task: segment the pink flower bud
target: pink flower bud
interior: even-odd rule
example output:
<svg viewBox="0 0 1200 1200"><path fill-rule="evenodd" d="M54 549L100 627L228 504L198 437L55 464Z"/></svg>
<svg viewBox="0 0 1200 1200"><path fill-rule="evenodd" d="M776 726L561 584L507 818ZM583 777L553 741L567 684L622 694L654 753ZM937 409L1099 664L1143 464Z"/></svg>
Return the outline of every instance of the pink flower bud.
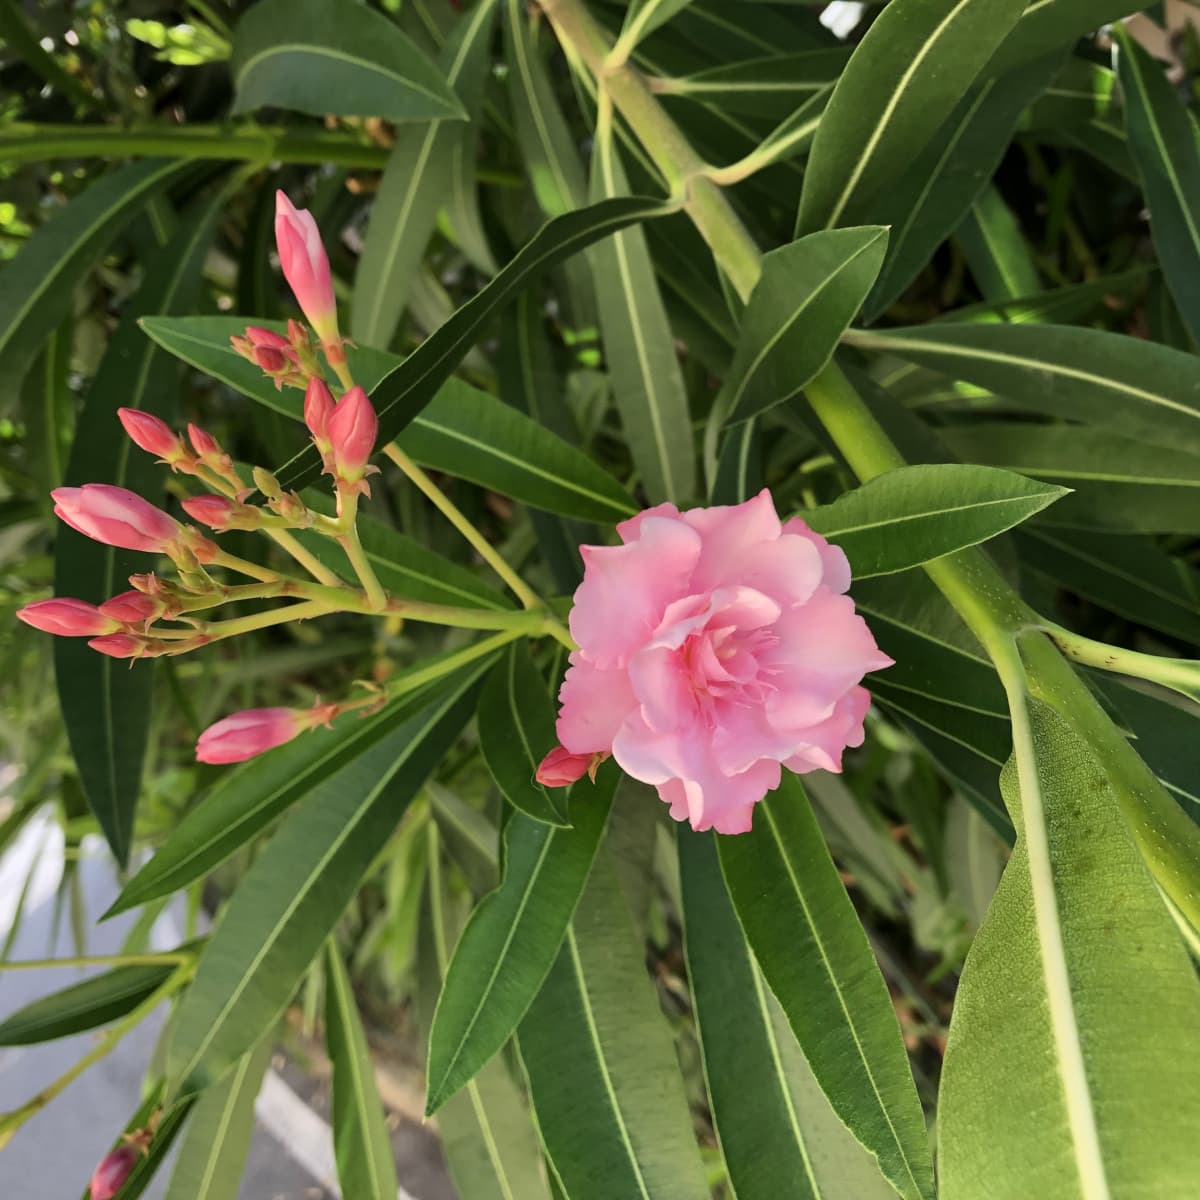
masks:
<svg viewBox="0 0 1200 1200"><path fill-rule="evenodd" d="M196 755L199 762L221 764L243 761L291 740L311 724L310 715L307 711L281 707L246 710L235 713L217 722L204 731L197 742Z"/></svg>
<svg viewBox="0 0 1200 1200"><path fill-rule="evenodd" d="M335 407L333 398L327 385L318 378L312 378L306 390L304 405L304 420L315 442L323 452L329 445L327 430L328 421Z"/></svg>
<svg viewBox="0 0 1200 1200"><path fill-rule="evenodd" d="M117 1195L133 1171L143 1153L137 1144L125 1143L110 1152L96 1167L90 1182L90 1200L110 1200Z"/></svg>
<svg viewBox="0 0 1200 1200"><path fill-rule="evenodd" d="M180 527L174 519L138 495L124 488L103 484L86 484L79 488L63 487L52 491L57 516L77 531L100 542L126 549L164 553L180 532Z"/></svg>
<svg viewBox="0 0 1200 1200"><path fill-rule="evenodd" d="M222 459L227 457L219 442L208 432L193 424L189 423L188 428L188 435L195 453L203 460Z"/></svg>
<svg viewBox="0 0 1200 1200"><path fill-rule="evenodd" d="M246 337L238 335L231 335L230 342L233 349L242 357L253 362L254 347Z"/></svg>
<svg viewBox="0 0 1200 1200"><path fill-rule="evenodd" d="M558 788L568 786L581 779L591 766L594 754L572 754L561 746L557 746L549 752L538 766L535 777L538 783L548 787Z"/></svg>
<svg viewBox="0 0 1200 1200"><path fill-rule="evenodd" d="M169 643L124 633L111 633L89 640L89 647L110 657L135 659L145 657L156 657L166 653L172 648L183 646L183 641Z"/></svg>
<svg viewBox="0 0 1200 1200"><path fill-rule="evenodd" d="M246 339L256 348L270 348L283 351L290 349L289 338L262 327L254 326L248 326L245 331Z"/></svg>
<svg viewBox="0 0 1200 1200"><path fill-rule="evenodd" d="M364 389L357 386L347 391L328 416L326 423L326 434L331 445L336 477L352 483L362 478L377 439L378 425L376 414Z"/></svg>
<svg viewBox="0 0 1200 1200"><path fill-rule="evenodd" d="M181 503L184 509L192 518L217 530L223 530L228 528L242 506L236 504L227 498L215 495L203 495L184 499Z"/></svg>
<svg viewBox="0 0 1200 1200"><path fill-rule="evenodd" d="M165 463L172 464L189 457L182 440L165 422L152 414L137 409L119 408L118 416L126 432L133 442L142 449L156 456Z"/></svg>
<svg viewBox="0 0 1200 1200"><path fill-rule="evenodd" d="M315 220L307 210L297 210L282 190L276 192L275 236L282 271L304 314L323 343L339 342L336 307L329 264Z"/></svg>
<svg viewBox="0 0 1200 1200"><path fill-rule="evenodd" d="M60 636L93 636L115 632L119 626L118 619L104 613L101 608L77 599L57 597L28 605L16 611L16 616L27 624L42 631Z"/></svg>
<svg viewBox="0 0 1200 1200"><path fill-rule="evenodd" d="M254 347L252 354L252 361L266 373L271 374L285 371L289 365L288 360L282 352L272 347Z"/></svg>
<svg viewBox="0 0 1200 1200"><path fill-rule="evenodd" d="M131 625L143 625L156 619L164 613L166 606L161 600L137 590L132 590L118 595L103 603L98 611L114 621ZM109 632L98 630L95 632Z"/></svg>

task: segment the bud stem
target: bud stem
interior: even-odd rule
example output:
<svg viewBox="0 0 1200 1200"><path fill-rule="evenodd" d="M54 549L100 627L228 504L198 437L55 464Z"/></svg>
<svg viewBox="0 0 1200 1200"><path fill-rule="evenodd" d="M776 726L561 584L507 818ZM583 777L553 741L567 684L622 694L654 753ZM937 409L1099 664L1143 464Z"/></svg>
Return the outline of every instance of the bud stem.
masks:
<svg viewBox="0 0 1200 1200"><path fill-rule="evenodd" d="M388 605L388 597L378 579L362 546L356 524L358 497L357 491L339 489L337 495L338 515L343 531L337 538L365 589L371 611L382 612Z"/></svg>
<svg viewBox="0 0 1200 1200"><path fill-rule="evenodd" d="M1200 663L1195 661L1147 654L1095 641L1050 622L1038 622L1038 626L1068 658L1093 668L1145 679L1175 691L1194 700L1200 698Z"/></svg>

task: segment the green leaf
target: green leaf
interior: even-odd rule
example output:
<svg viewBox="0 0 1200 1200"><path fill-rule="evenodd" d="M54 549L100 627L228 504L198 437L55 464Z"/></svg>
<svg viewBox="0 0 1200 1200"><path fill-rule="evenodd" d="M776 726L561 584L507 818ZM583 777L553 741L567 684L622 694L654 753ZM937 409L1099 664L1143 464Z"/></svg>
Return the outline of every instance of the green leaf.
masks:
<svg viewBox="0 0 1200 1200"><path fill-rule="evenodd" d="M989 70L1002 70L1037 57L1057 47L1068 45L1108 24L1142 11L1146 6L1141 0L1033 0L1024 11L1012 32L1004 42L989 65Z"/></svg>
<svg viewBox="0 0 1200 1200"><path fill-rule="evenodd" d="M410 283L419 265L450 185L457 150L470 128L460 123L435 120L425 124L400 128L371 209L370 223L358 261L351 314L351 335L362 344L385 348L390 345L404 309ZM458 25L439 56L439 66L451 88L456 91L471 121L477 120L490 62L489 54L496 0L481 0Z"/></svg>
<svg viewBox="0 0 1200 1200"><path fill-rule="evenodd" d="M431 781L426 788L437 830L452 860L465 876L472 895L478 898L495 889L499 879L498 849L499 835L496 827L483 812L467 803L452 791ZM428 1016L432 1023L432 1010Z"/></svg>
<svg viewBox="0 0 1200 1200"><path fill-rule="evenodd" d="M520 1027L519 1041L542 1142L564 1195L571 1200L586 1200L601 1195L639 1200L707 1200L709 1193L697 1153L672 1039L644 966L643 956L607 855L598 858L576 916L550 972Z"/></svg>
<svg viewBox="0 0 1200 1200"><path fill-rule="evenodd" d="M785 771L780 788L756 807L753 831L744 835L718 839L721 865L738 918L763 974L782 1007L816 1079L839 1117L876 1161L885 1176L905 1200L933 1196L933 1178L923 1119L894 1010L865 934L826 847L799 779Z"/></svg>
<svg viewBox="0 0 1200 1200"><path fill-rule="evenodd" d="M459 1197L466 1200L550 1200L526 1099L512 1078L502 1055L487 1062L438 1112L438 1137ZM431 839L429 872L419 922L418 962L419 966L418 1012L423 1044L427 1042L437 998L450 960L451 945L458 932L447 904L436 837Z"/></svg>
<svg viewBox="0 0 1200 1200"><path fill-rule="evenodd" d="M871 25L838 80L816 136L804 178L797 229L801 233L861 223L875 197L894 184L931 139L1020 16L1026 0L893 0Z"/></svg>
<svg viewBox="0 0 1200 1200"><path fill-rule="evenodd" d="M631 0L620 35L620 42L631 49L656 29L669 21L690 4L693 0Z"/></svg>
<svg viewBox="0 0 1200 1200"><path fill-rule="evenodd" d="M17 386L47 338L71 310L76 285L85 277L119 233L140 213L147 202L191 166L186 160L149 159L122 167L102 177L60 209L52 218L35 230L4 269L5 284L0 297L0 385L0 394Z"/></svg>
<svg viewBox="0 0 1200 1200"><path fill-rule="evenodd" d="M122 891L105 916L110 917L176 891L200 879L265 830L290 807L372 749L383 738L428 703L446 656L427 661L392 678L388 685L390 701L380 713L365 720L355 713L339 718L330 729L316 729L225 774L208 795L176 824L165 842Z"/></svg>
<svg viewBox="0 0 1200 1200"><path fill-rule="evenodd" d="M78 1033L104 1025L129 1013L152 994L176 968L176 963L122 966L75 984L28 1004L0 1023L0 1045L23 1045L43 1042Z"/></svg>
<svg viewBox="0 0 1200 1200"><path fill-rule="evenodd" d="M1022 564L1065 588L1133 622L1200 645L1200 574L1183 560L1161 550L1148 539L1125 537L1115 538L1109 534L1057 529L1031 524L1015 534Z"/></svg>
<svg viewBox="0 0 1200 1200"><path fill-rule="evenodd" d="M1117 70L1124 101L1125 123L1130 147L1150 210L1151 230L1164 277L1193 337L1200 335L1200 153L1191 116L1159 64L1120 25L1114 29L1119 47Z"/></svg>
<svg viewBox="0 0 1200 1200"><path fill-rule="evenodd" d="M889 353L1008 397L1025 409L1099 424L1114 433L1166 447L1200 452L1200 363L1194 355L1138 339L1097 330L1054 325L998 324L960 326L942 323L878 333L851 331L844 340L864 349Z"/></svg>
<svg viewBox="0 0 1200 1200"><path fill-rule="evenodd" d="M1060 65L1060 56L1050 56L1001 76L994 76L964 96L935 136L893 186L870 207L870 222L891 227L887 258L865 307L868 320L874 320L898 298L932 257L937 247L960 225L993 176L1008 146L1022 112L1044 91Z"/></svg>
<svg viewBox="0 0 1200 1200"><path fill-rule="evenodd" d="M1074 490L1041 519L1058 526L1107 529L1122 532L1200 532L1200 454L1146 445L1136 439L1116 436L1103 430L1062 424L1041 426L1024 423L988 422L943 431L947 442L959 457L1066 485Z"/></svg>
<svg viewBox="0 0 1200 1200"><path fill-rule="evenodd" d="M145 1127L154 1112L163 1111L146 1154L140 1158L121 1189L120 1200L137 1200L150 1184L158 1171L164 1164L195 1103L195 1097L187 1097L175 1103L168 1103L164 1109L165 1089L159 1087L140 1108L125 1132L132 1132ZM91 1200L88 1194L82 1200Z"/></svg>
<svg viewBox="0 0 1200 1200"><path fill-rule="evenodd" d="M445 78L393 21L355 0L258 0L240 20L235 31L231 67L235 91L234 113L242 113L268 106L323 116L380 117L399 122L443 118L463 119L466 113Z"/></svg>
<svg viewBox="0 0 1200 1200"><path fill-rule="evenodd" d="M605 828L618 773L611 764L601 772L595 785L582 781L570 789L571 828L555 827L516 812L504 827L503 877L499 888L479 903L458 941L438 1004L430 1037L427 1073L427 1113L433 1112L469 1080L504 1045L520 1023L552 965L585 884Z"/></svg>
<svg viewBox="0 0 1200 1200"><path fill-rule="evenodd" d="M137 321L146 313L187 311L195 304L205 259L229 191L221 189L188 212L177 233L152 259L140 288L128 305L91 385L78 419L64 483L75 486L94 481L121 486L153 499L161 493L166 477L165 470L130 442L115 413L120 406L144 410L169 420L173 414L179 367L142 334ZM119 864L128 861L151 713L154 669L149 662L133 665L94 652L80 639L56 638L54 648L57 686L63 719L87 800ZM129 574L147 569L147 556L101 544L61 524L56 531L54 592L98 604L125 590Z"/></svg>
<svg viewBox="0 0 1200 1200"><path fill-rule="evenodd" d="M398 438L401 448L422 465L457 476L548 511L611 523L636 513L634 501L609 474L581 452L514 408L458 379L445 378L432 402L424 401ZM150 337L184 361L266 405L299 421L302 416L302 398L297 391L277 391L267 377L231 349L228 338L245 326L245 318L201 317L145 320L141 324ZM374 349L348 349L348 362L358 383L377 395L392 376L413 361L412 356L396 368L397 358ZM265 322L266 328L280 327L277 323Z"/></svg>
<svg viewBox="0 0 1200 1200"><path fill-rule="evenodd" d="M1005 795L1019 833L1017 845L963 970L950 1031L939 1103L940 1178L945 1200L977 1200L981 1179L996 1196L1186 1196L1200 1164L1192 1131L1200 1117L1200 1095L1193 1085L1200 1062L1200 1038L1195 1017L1200 1001L1200 986L1181 941L1121 816L1121 800L1094 753L1054 710L1032 700L1027 727L1005 775Z"/></svg>
<svg viewBox="0 0 1200 1200"><path fill-rule="evenodd" d="M995 187L989 184L956 230L956 239L980 290L986 298L994 302L1032 294L1042 285L1023 235L1014 216Z"/></svg>
<svg viewBox="0 0 1200 1200"><path fill-rule="evenodd" d="M164 1200L226 1200L235 1195L246 1163L255 1126L255 1102L274 1049L274 1039L272 1030L249 1052L240 1058L232 1070L219 1082L198 1098L190 1116Z"/></svg>
<svg viewBox="0 0 1200 1200"><path fill-rule="evenodd" d="M1038 483L1008 471L955 464L934 464L903 467L883 474L825 506L805 513L805 520L846 552L856 579L902 571L991 538L1020 523L1066 494L1066 489Z"/></svg>
<svg viewBox="0 0 1200 1200"><path fill-rule="evenodd" d="M739 925L720 870L714 834L695 834L682 824L677 829L682 887L686 960L712 1113L732 1188L739 1200L777 1200L784 1179L794 1200L895 1200L895 1194L871 1158L833 1111L809 1069L791 1031L766 987Z"/></svg>
<svg viewBox="0 0 1200 1200"><path fill-rule="evenodd" d="M670 326L659 290L644 231L636 226L598 244L590 253L606 365L626 441L650 503L688 500L695 489L695 453L690 432L688 400ZM595 202L628 194L628 182L608 120L597 128L591 166L590 199Z"/></svg>
<svg viewBox="0 0 1200 1200"><path fill-rule="evenodd" d="M458 736L473 707L480 667L466 670L425 709L325 781L287 819L241 881L199 961L194 981L181 999L167 1059L167 1076L188 1095L209 1085L262 1036L286 1006L304 974L420 785Z"/></svg>
<svg viewBox="0 0 1200 1200"><path fill-rule="evenodd" d="M558 744L555 729L555 714L544 679L533 660L528 647L514 642L489 676L481 693L478 716L479 744L488 768L503 794L512 806L535 820L558 826L570 826L566 813L566 792L561 788L548 789L535 780L536 769L546 754Z"/></svg>
<svg viewBox="0 0 1200 1200"><path fill-rule="evenodd" d="M874 283L887 247L887 229L869 227L818 232L765 255L762 274L752 293L741 322L741 332L734 361L724 385L727 409L733 421L745 420L797 394L829 362L838 343Z"/></svg>
<svg viewBox="0 0 1200 1200"><path fill-rule="evenodd" d="M348 974L334 939L327 942L325 1023L327 1044L333 1069L331 1109L339 1181L343 1195L367 1200L393 1200L399 1190L390 1136L374 1075L373 1061Z"/></svg>

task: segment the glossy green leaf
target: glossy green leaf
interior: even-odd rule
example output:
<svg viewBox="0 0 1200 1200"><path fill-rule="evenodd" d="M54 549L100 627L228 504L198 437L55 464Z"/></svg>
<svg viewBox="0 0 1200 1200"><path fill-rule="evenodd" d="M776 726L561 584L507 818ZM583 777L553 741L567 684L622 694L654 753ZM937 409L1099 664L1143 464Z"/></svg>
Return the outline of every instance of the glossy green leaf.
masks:
<svg viewBox="0 0 1200 1200"><path fill-rule="evenodd" d="M1045 508L1065 494L1065 489L992 468L954 464L932 464L902 467L875 478L832 503L803 514L811 526L846 551L856 579L902 571L994 537Z"/></svg>
<svg viewBox="0 0 1200 1200"><path fill-rule="evenodd" d="M839 79L818 129L805 175L797 227L799 233L862 223L872 201L885 189L894 185L972 84L989 58L1013 27L1025 6L1025 0L893 0L868 29Z"/></svg>
<svg viewBox="0 0 1200 1200"><path fill-rule="evenodd" d="M236 1195L248 1156L255 1125L255 1102L274 1049L274 1033L268 1033L257 1046L241 1058L224 1078L197 1099L188 1121L164 1200L227 1200Z"/></svg>
<svg viewBox="0 0 1200 1200"><path fill-rule="evenodd" d="M144 314L186 311L195 304L204 264L227 193L220 190L188 213L174 236L151 261L141 286L128 305L90 387L78 418L64 482L74 487L92 481L122 486L154 500L167 479L162 467L130 442L115 413L119 407L143 409L165 419L173 417L179 366L142 334L137 322ZM134 665L93 652L81 639L56 638L54 646L56 677L63 718L87 800L119 864L127 862L141 783L155 671L150 661ZM56 531L54 592L98 604L127 589L128 575L149 569L148 556L98 543L60 524Z"/></svg>
<svg viewBox="0 0 1200 1200"><path fill-rule="evenodd" d="M1004 75L990 78L963 97L942 127L899 179L870 209L871 223L891 226L886 260L865 307L867 319L874 319L893 303L931 259L936 248L957 229L994 174L1010 142L1021 114L1050 82L1059 67L1060 56L1050 56Z"/></svg>
<svg viewBox="0 0 1200 1200"><path fill-rule="evenodd" d="M1146 341L1098 330L1051 325L999 324L960 326L943 323L883 332L850 332L845 340L864 349L886 352L1006 396L1028 410L1099 424L1114 433L1166 447L1200 452L1200 361L1195 356Z"/></svg>
<svg viewBox="0 0 1200 1200"><path fill-rule="evenodd" d="M460 1200L550 1200L528 1105L501 1056L495 1056L438 1110L439 1141ZM418 1013L425 1044L457 931L446 897L436 837L431 842L429 871L419 924L418 960L419 964Z"/></svg>
<svg viewBox="0 0 1200 1200"><path fill-rule="evenodd" d="M533 661L528 646L514 642L490 673L479 698L478 729L481 751L494 780L512 806L535 820L558 826L567 826L566 793L562 788L547 789L535 779L535 773L544 756L558 744L555 728L555 712L542 675Z"/></svg>
<svg viewBox="0 0 1200 1200"><path fill-rule="evenodd" d="M480 667L465 672L425 708L325 781L286 820L240 882L198 964L195 978L180 1002L167 1059L167 1075L188 1095L210 1084L255 1043L281 1013L416 790L458 736L473 707Z"/></svg>
<svg viewBox="0 0 1200 1200"><path fill-rule="evenodd" d="M454 670L454 662L444 665L447 655L401 673L388 682L390 702L380 713L365 720L355 713L338 718L330 729L316 729L227 773L204 799L176 824L166 841L123 890L106 915L112 916L176 891L203 877L264 831L286 810L371 750L385 736L427 704L441 672Z"/></svg>
<svg viewBox="0 0 1200 1200"><path fill-rule="evenodd" d="M1035 292L1023 297L994 301L986 301L956 309L939 317L938 322L957 323L1066 323L1086 318L1114 299L1129 304L1131 295L1154 276L1147 267L1136 267L1130 270L1100 277L1091 281ZM907 370L918 371L915 367L908 366Z"/></svg>
<svg viewBox="0 0 1200 1200"><path fill-rule="evenodd" d="M1143 10L1146 6L1138 0L1031 0L1020 19L989 65L990 70L1002 70L1037 57L1057 47L1066 46L1106 25Z"/></svg>
<svg viewBox="0 0 1200 1200"><path fill-rule="evenodd" d="M867 1153L833 1111L813 1077L791 1031L766 986L739 924L720 870L714 834L695 834L684 825L676 827L682 885L686 962L713 1117L733 1191L740 1200L777 1200L783 1180L794 1200L889 1200L896 1195Z"/></svg>
<svg viewBox="0 0 1200 1200"><path fill-rule="evenodd" d="M1135 623L1200 645L1200 572L1180 558L1159 549L1149 538L1115 538L1109 534L1051 528L1043 525L1029 525L1015 533L1023 567L1037 571L1060 586Z"/></svg>
<svg viewBox="0 0 1200 1200"><path fill-rule="evenodd" d="M427 1112L432 1113L470 1079L504 1045L517 1028L553 963L585 884L605 828L618 773L610 763L593 785L585 779L570 788L569 811L572 828L559 828L514 812L504 827L503 876L499 888L478 904L455 948L435 1014L430 1038L427 1073Z"/></svg>
<svg viewBox="0 0 1200 1200"><path fill-rule="evenodd" d="M267 106L316 115L382 117L396 122L444 118L463 119L465 110L442 74L392 20L354 0L258 0L237 23L230 66L235 90L235 114Z"/></svg>
<svg viewBox="0 0 1200 1200"><path fill-rule="evenodd" d="M806 1059L831 1106L903 1198L933 1197L934 1187L923 1118L890 997L865 934L828 851L799 779L785 770L781 787L756 807L752 832L718 840L721 865L736 913L761 970L787 1017Z"/></svg>
<svg viewBox="0 0 1200 1200"><path fill-rule="evenodd" d="M351 314L351 335L361 344L385 348L390 345L406 303L410 283L420 263L449 188L457 150L470 127L459 122L437 121L400 128L372 206L370 221L358 261ZM439 55L439 67L472 121L477 119L490 62L489 51L497 0L482 0L463 18Z"/></svg>
<svg viewBox="0 0 1200 1200"><path fill-rule="evenodd" d="M700 1165L671 1036L646 971L641 950L607 855L598 857L579 909L550 973L520 1026L519 1042L543 1145L567 1200L585 1200L600 1195L642 1200L706 1200L710 1194Z"/></svg>
<svg viewBox="0 0 1200 1200"><path fill-rule="evenodd" d="M688 400L670 326L659 290L644 231L636 226L603 241L589 251L607 370L625 438L643 487L651 503L688 500L695 488L695 453L690 432ZM591 166L590 199L595 202L628 194L628 182L609 123L603 123L596 132Z"/></svg>
<svg viewBox="0 0 1200 1200"><path fill-rule="evenodd" d="M637 511L634 502L612 476L579 451L518 410L460 380L447 377L436 396L404 428L397 441L419 464L460 477L545 510L607 522L623 519ZM280 412L299 420L302 414L302 397L298 391L277 391L269 379L233 351L227 339L245 325L245 318L144 319L143 327L155 341L190 364ZM348 360L357 381L377 395L394 373L413 361L411 357L393 370L396 358L378 351L349 349Z"/></svg>
<svg viewBox="0 0 1200 1200"><path fill-rule="evenodd" d="M818 232L765 255L762 274L743 315L737 350L725 387L727 409L733 421L745 420L797 394L827 363L874 282L887 247L887 231L879 226Z"/></svg>
<svg viewBox="0 0 1200 1200"><path fill-rule="evenodd" d="M4 268L5 284L0 300L0 385L0 394L16 387L48 336L71 310L75 288L100 258L114 238L138 215L146 203L190 166L186 161L150 159L125 166L100 178L36 230Z"/></svg>
<svg viewBox="0 0 1200 1200"><path fill-rule="evenodd" d="M176 968L176 963L121 966L60 990L27 1005L0 1022L0 1045L22 1045L43 1042L93 1029L124 1016L152 994Z"/></svg>
<svg viewBox="0 0 1200 1200"><path fill-rule="evenodd" d="M1121 532L1200 532L1200 454L1146 445L1136 439L1117 436L1098 428L1083 428L1062 424L1039 426L1024 423L988 422L945 431L946 441L959 457L1064 485L1074 490L1042 518L1053 525L1114 530Z"/></svg>
<svg viewBox="0 0 1200 1200"><path fill-rule="evenodd" d="M1192 1187L1200 1161L1191 1132L1200 1118L1200 1095L1192 1085L1200 1064L1200 985L1181 941L1121 816L1121 800L1094 753L1055 711L1033 700L1025 732L1005 773L1004 792L1020 836L995 898L967 957L951 1024L939 1105L940 1179L945 1200L1022 1195L1104 1197L1129 1195L1185 1196Z"/></svg>
<svg viewBox="0 0 1200 1200"><path fill-rule="evenodd" d="M399 1190L390 1134L375 1079L372 1058L348 974L335 941L327 942L325 1023L327 1044L333 1069L331 1113L339 1181L343 1195L370 1200L393 1200Z"/></svg>
<svg viewBox="0 0 1200 1200"><path fill-rule="evenodd" d="M1028 246L1013 214L996 188L989 185L968 212L956 231L956 238L973 276L983 295L993 302L1029 295L1039 290L1041 283Z"/></svg>
<svg viewBox="0 0 1200 1200"><path fill-rule="evenodd" d="M1200 333L1200 154L1192 120L1175 87L1165 76L1162 66L1120 26L1116 26L1118 67L1128 141L1150 210L1151 230L1164 277L1194 338Z"/></svg>

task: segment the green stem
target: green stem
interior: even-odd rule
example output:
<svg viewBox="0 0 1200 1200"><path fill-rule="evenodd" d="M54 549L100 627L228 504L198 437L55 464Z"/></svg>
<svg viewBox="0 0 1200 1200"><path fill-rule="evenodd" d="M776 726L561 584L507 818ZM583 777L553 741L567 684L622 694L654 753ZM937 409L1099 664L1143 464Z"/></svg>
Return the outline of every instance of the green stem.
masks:
<svg viewBox="0 0 1200 1200"><path fill-rule="evenodd" d="M362 546L356 524L358 494L351 490L344 490L339 487L337 499L338 503L338 516L342 531L338 536L338 540L365 590L370 609L374 612L381 612L388 606L388 598Z"/></svg>
<svg viewBox="0 0 1200 1200"><path fill-rule="evenodd" d="M1068 658L1094 668L1156 682L1194 700L1200 698L1200 663L1191 660L1151 655L1102 643L1072 632L1052 622L1042 621L1039 626Z"/></svg>
<svg viewBox="0 0 1200 1200"><path fill-rule="evenodd" d="M328 586L339 586L343 582L336 573L322 563L289 532L278 528L264 527L264 532L315 579Z"/></svg>
<svg viewBox="0 0 1200 1200"><path fill-rule="evenodd" d="M195 954L166 952L161 953L79 956L62 958L4 961L0 962L0 972L12 970L60 968L70 967L83 968L98 966L171 965L183 966L194 961Z"/></svg>

